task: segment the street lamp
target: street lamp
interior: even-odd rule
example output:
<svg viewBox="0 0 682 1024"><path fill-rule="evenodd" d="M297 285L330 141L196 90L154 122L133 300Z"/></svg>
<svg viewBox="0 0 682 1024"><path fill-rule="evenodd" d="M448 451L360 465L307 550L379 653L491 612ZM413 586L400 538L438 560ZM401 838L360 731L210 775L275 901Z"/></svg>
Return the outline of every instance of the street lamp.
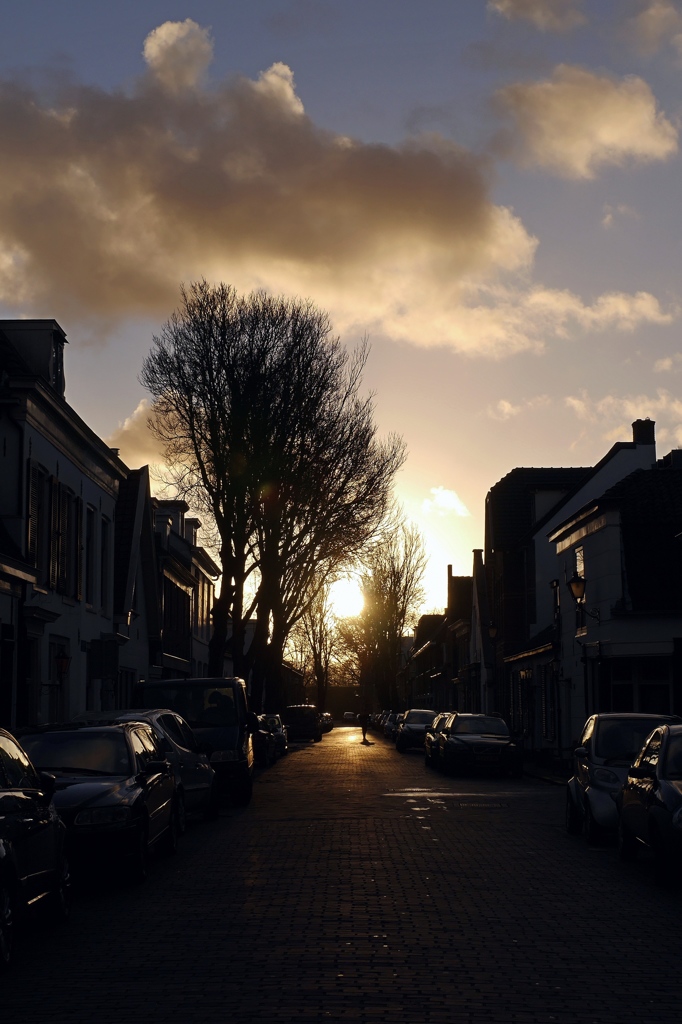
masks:
<svg viewBox="0 0 682 1024"><path fill-rule="evenodd" d="M586 582L584 577L574 570L573 574L567 583L569 589L577 607L582 609L587 615L595 619L599 624L600 620L600 614L599 609L588 609L585 605L585 596Z"/></svg>

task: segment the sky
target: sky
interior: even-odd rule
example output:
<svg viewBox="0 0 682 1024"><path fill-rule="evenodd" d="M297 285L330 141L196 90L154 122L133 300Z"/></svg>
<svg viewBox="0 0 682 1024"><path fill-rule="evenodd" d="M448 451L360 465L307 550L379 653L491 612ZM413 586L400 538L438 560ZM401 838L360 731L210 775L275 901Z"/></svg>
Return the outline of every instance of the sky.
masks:
<svg viewBox="0 0 682 1024"><path fill-rule="evenodd" d="M424 534L429 556L424 611L445 606L448 563L456 575L470 575L473 549L483 547L485 495L492 486L516 466L592 466L618 440L630 440L633 419L654 418L659 456L682 444L682 203L680 199L680 140L682 109L682 0L218 0L94 2L90 0L0 0L0 317L54 317L67 333L67 401L133 467L159 459L146 427L148 398L137 377L153 339L179 302L180 285L200 278L305 297L326 309L349 350L367 336L371 346L363 386L374 394L379 434L401 433L410 454L396 481L397 497Z"/></svg>

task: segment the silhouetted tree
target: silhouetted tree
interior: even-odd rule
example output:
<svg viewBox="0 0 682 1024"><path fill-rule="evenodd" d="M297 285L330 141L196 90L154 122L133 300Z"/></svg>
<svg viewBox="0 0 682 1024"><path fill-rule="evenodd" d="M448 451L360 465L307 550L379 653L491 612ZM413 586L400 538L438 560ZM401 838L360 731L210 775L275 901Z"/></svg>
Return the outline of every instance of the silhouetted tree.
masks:
<svg viewBox="0 0 682 1024"><path fill-rule="evenodd" d="M422 535L416 526L408 523L399 511L393 510L376 537L366 548L361 558L360 577L365 606L359 616L341 625L344 648L356 659L365 704L369 703L371 693L375 692L380 705L385 708L398 708L397 676L400 669L403 637L416 620L418 608L423 599L422 581L427 561Z"/></svg>
<svg viewBox="0 0 682 1024"><path fill-rule="evenodd" d="M265 701L274 708L279 700L283 651L288 633L338 564L355 555L374 533L386 510L395 473L406 457L402 440L392 435L385 443L377 440L372 398L358 396L368 349L364 343L352 357L332 334L328 315L309 302L256 292L244 297L225 284L212 287L202 280L181 291L182 304L163 327L143 365L141 380L153 396L151 427L163 443L175 490L213 520L223 572L221 593L215 604L209 671L220 675L226 639L231 626L235 671L245 675L251 670L257 688L266 684ZM245 623L255 611L256 625L252 647L245 651ZM253 601L246 600L248 579L252 580Z"/></svg>

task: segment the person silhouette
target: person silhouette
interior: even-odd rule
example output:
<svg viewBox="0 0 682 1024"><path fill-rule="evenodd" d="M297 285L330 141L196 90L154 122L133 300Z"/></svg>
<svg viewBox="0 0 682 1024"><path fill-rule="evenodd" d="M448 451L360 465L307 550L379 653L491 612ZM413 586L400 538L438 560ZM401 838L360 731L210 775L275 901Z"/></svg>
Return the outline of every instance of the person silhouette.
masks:
<svg viewBox="0 0 682 1024"><path fill-rule="evenodd" d="M361 712L361 713L357 715L357 719L361 727L362 731L362 742L365 743L367 742L366 737L367 728L369 719L369 714L365 712Z"/></svg>

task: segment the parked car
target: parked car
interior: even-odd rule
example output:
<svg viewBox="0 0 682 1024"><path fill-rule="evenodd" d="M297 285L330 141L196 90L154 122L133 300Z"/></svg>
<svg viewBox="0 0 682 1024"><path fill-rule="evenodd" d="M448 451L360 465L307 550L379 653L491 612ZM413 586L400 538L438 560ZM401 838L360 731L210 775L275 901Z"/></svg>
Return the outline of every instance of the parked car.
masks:
<svg viewBox="0 0 682 1024"><path fill-rule="evenodd" d="M264 715L258 716L259 729L253 734L255 763L261 768L266 768L273 764L277 758L277 743L273 732L268 721L268 716Z"/></svg>
<svg viewBox="0 0 682 1024"><path fill-rule="evenodd" d="M22 734L22 743L35 765L56 777L54 804L67 829L67 850L70 863L75 867L117 872L123 867L131 880L142 881L146 876L151 849L174 853L177 846L177 818L173 769L163 756L150 725L139 720L115 724L91 726L83 723L48 726Z"/></svg>
<svg viewBox="0 0 682 1024"><path fill-rule="evenodd" d="M238 677L222 678L196 678L146 681L136 688L135 696L140 706L152 709L161 707L170 708L184 718L194 732L201 750L208 754L210 764L216 773L220 796L229 795L232 802L240 806L248 805L252 797L254 760L253 735L259 727L256 715L249 711L245 682Z"/></svg>
<svg viewBox="0 0 682 1024"><path fill-rule="evenodd" d="M70 899L70 877L66 849L66 829L55 808L52 798L55 781L54 776L38 772L22 747L9 732L0 728L0 968L8 968L12 957L16 917L26 916L35 909L46 909L54 918L68 918Z"/></svg>
<svg viewBox="0 0 682 1024"><path fill-rule="evenodd" d="M215 773L209 763L207 754L199 749L198 741L188 724L181 716L169 709L128 709L111 712L86 712L73 719L93 725L125 721L144 721L150 725L158 742L162 754L173 766L176 788L176 808L179 834L185 834L187 823L187 815L199 814L206 818L216 817L219 810L218 786Z"/></svg>
<svg viewBox="0 0 682 1024"><path fill-rule="evenodd" d="M287 728L282 721L280 715L268 713L263 716L266 720L269 728L273 735L275 740L276 757L280 757L287 753L288 749L288 737Z"/></svg>
<svg viewBox="0 0 682 1024"><path fill-rule="evenodd" d="M384 720L383 731L385 737L390 740L394 740L399 723L398 721L401 716L391 711Z"/></svg>
<svg viewBox="0 0 682 1024"><path fill-rule="evenodd" d="M344 724L355 724L357 719L356 718L356 713L348 711L343 713L343 720Z"/></svg>
<svg viewBox="0 0 682 1024"><path fill-rule="evenodd" d="M647 847L653 851L658 880L664 884L681 877L682 859L682 724L660 726L653 731L628 770L621 794L618 833L620 857L625 860L635 859L639 850Z"/></svg>
<svg viewBox="0 0 682 1024"><path fill-rule="evenodd" d="M425 731L432 723L437 713L433 710L423 709L412 709L405 712L400 723L397 728L395 738L396 750L401 753L405 753L409 749L417 747L423 748Z"/></svg>
<svg viewBox="0 0 682 1024"><path fill-rule="evenodd" d="M314 705L293 705L285 708L281 715L281 719L287 727L289 742L297 742L312 740L318 743L322 738L322 732L319 712Z"/></svg>
<svg viewBox="0 0 682 1024"><path fill-rule="evenodd" d="M595 842L609 835L615 836L618 828L618 802L628 768L636 757L649 733L660 724L681 720L673 716L630 713L598 713L587 718L579 743L573 754L573 773L567 784L565 821L567 831L572 834L583 832L588 842Z"/></svg>
<svg viewBox="0 0 682 1024"><path fill-rule="evenodd" d="M500 716L457 712L451 715L441 730L439 737L439 765L445 772L458 773L485 772L521 776L523 771L522 750L512 739L506 722Z"/></svg>
<svg viewBox="0 0 682 1024"><path fill-rule="evenodd" d="M452 712L441 712L434 718L432 722L427 728L424 735L424 741L425 763L427 767L438 767L440 751L439 744L439 737L441 732L448 720L451 716Z"/></svg>
<svg viewBox="0 0 682 1024"><path fill-rule="evenodd" d="M331 732L334 727L334 723L333 716L328 712L323 712L321 716L321 727L323 733Z"/></svg>

